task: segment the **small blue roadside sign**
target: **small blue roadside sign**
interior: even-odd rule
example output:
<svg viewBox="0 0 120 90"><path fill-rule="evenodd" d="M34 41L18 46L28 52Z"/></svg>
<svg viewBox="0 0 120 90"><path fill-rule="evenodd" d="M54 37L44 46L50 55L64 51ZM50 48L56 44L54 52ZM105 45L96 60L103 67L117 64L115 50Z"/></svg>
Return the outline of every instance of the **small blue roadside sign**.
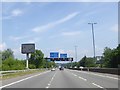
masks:
<svg viewBox="0 0 120 90"><path fill-rule="evenodd" d="M50 52L50 58L59 58L59 52Z"/></svg>
<svg viewBox="0 0 120 90"><path fill-rule="evenodd" d="M60 58L67 58L67 54L60 54Z"/></svg>

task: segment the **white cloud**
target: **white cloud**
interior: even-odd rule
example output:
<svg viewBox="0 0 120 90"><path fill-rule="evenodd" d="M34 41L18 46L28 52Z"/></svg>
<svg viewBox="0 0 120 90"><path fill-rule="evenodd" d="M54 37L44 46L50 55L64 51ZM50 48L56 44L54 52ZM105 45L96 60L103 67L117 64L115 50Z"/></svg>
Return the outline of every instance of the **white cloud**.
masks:
<svg viewBox="0 0 120 90"><path fill-rule="evenodd" d="M72 50L68 50L58 49L57 51L60 53L67 53L68 58L69 57L73 57L74 53L74 51Z"/></svg>
<svg viewBox="0 0 120 90"><path fill-rule="evenodd" d="M17 48L14 48L13 51L15 55L20 54L21 54L21 47Z"/></svg>
<svg viewBox="0 0 120 90"><path fill-rule="evenodd" d="M16 9L12 11L11 14L13 16L19 16L23 14L23 11L19 9Z"/></svg>
<svg viewBox="0 0 120 90"><path fill-rule="evenodd" d="M21 51L21 47L17 47L19 48L14 48L12 49L14 53L15 58L23 59L27 59L26 58L25 56L27 55L22 54Z"/></svg>
<svg viewBox="0 0 120 90"><path fill-rule="evenodd" d="M63 32L62 35L65 36L75 36L81 34L81 32L79 31L74 31L70 32Z"/></svg>
<svg viewBox="0 0 120 90"><path fill-rule="evenodd" d="M36 37L32 39L27 41L27 43L38 43L40 39L39 37Z"/></svg>
<svg viewBox="0 0 120 90"><path fill-rule="evenodd" d="M20 40L23 39L30 37L28 36L19 36L21 37L10 36L9 38L14 41Z"/></svg>
<svg viewBox="0 0 120 90"><path fill-rule="evenodd" d="M0 43L0 51L4 51L2 50L6 49L7 45L6 47L6 43L2 43L1 45Z"/></svg>
<svg viewBox="0 0 120 90"><path fill-rule="evenodd" d="M63 18L57 21L53 22L47 24L42 26L38 26L32 29L32 31L39 33L37 32L43 32L58 25L63 23L73 18L79 14L78 12L73 12L75 13L70 14Z"/></svg>
<svg viewBox="0 0 120 90"><path fill-rule="evenodd" d="M61 49L59 49L58 52L61 53L66 53L65 50Z"/></svg>
<svg viewBox="0 0 120 90"><path fill-rule="evenodd" d="M19 16L23 14L23 11L19 9L16 9L12 10L8 16L4 16L0 19L4 19L2 20L7 19L11 19L11 18Z"/></svg>
<svg viewBox="0 0 120 90"><path fill-rule="evenodd" d="M118 24L114 24L116 25L112 26L111 30L115 32L118 32Z"/></svg>

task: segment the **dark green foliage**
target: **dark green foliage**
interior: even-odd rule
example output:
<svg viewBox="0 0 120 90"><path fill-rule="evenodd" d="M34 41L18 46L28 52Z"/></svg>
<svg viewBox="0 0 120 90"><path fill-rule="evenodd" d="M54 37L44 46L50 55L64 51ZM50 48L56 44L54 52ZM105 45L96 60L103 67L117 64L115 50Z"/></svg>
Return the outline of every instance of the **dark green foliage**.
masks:
<svg viewBox="0 0 120 90"><path fill-rule="evenodd" d="M84 56L78 63L79 63L79 66L86 67L95 67L96 66L94 58Z"/></svg>
<svg viewBox="0 0 120 90"><path fill-rule="evenodd" d="M41 51L42 50L35 50L35 52L31 54L29 61L30 64L34 64L36 67L37 68L42 68L43 67L44 55Z"/></svg>
<svg viewBox="0 0 120 90"><path fill-rule="evenodd" d="M25 69L25 62L22 60L20 60L14 59L13 51L11 49L7 49L5 50L0 52L0 56L1 54L0 59L0 64L1 62L0 66L1 70L5 71L8 70L20 70Z"/></svg>
<svg viewBox="0 0 120 90"><path fill-rule="evenodd" d="M78 62L79 64L79 66L81 66L85 67L86 65L85 66L86 60L86 56L85 56Z"/></svg>
<svg viewBox="0 0 120 90"><path fill-rule="evenodd" d="M4 50L2 53L2 60L5 60L9 58L14 58L13 51L10 49L6 49L8 50Z"/></svg>
<svg viewBox="0 0 120 90"><path fill-rule="evenodd" d="M16 59L16 60L10 57L6 59L7 60L2 61L2 69L3 71L10 70L20 70L25 69L25 65L24 61L20 60L22 61Z"/></svg>
<svg viewBox="0 0 120 90"><path fill-rule="evenodd" d="M103 63L102 63L104 67L113 68L118 68L118 63L120 66L120 45L117 45L119 46L115 49L111 49L106 47L103 54Z"/></svg>
<svg viewBox="0 0 120 90"><path fill-rule="evenodd" d="M35 67L32 67L35 68L36 67L37 68L49 68L53 66L54 68L55 64L54 62L50 62L44 59L44 55L41 50L35 50L35 52L31 54L29 61L30 66L31 64L35 66Z"/></svg>
<svg viewBox="0 0 120 90"><path fill-rule="evenodd" d="M36 69L36 66L33 64L29 64L29 69Z"/></svg>
<svg viewBox="0 0 120 90"><path fill-rule="evenodd" d="M96 63L96 59L92 58L93 57L88 57L84 56L79 62L75 62L71 64L71 63L69 63L65 66L70 67L71 67L72 64L73 68L74 66L81 67L79 66L88 67L96 67L100 66L98 67L109 68L116 68L120 67L120 43L117 48L113 49L111 49L107 47L105 47L102 58L101 59L100 61L99 59L99 64Z"/></svg>

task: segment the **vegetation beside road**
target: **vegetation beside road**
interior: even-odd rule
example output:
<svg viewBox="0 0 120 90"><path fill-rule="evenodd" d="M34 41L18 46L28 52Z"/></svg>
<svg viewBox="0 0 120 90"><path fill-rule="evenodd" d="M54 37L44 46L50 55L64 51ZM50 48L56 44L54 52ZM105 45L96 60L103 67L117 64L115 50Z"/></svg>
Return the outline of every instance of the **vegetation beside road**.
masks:
<svg viewBox="0 0 120 90"><path fill-rule="evenodd" d="M72 63L73 64L69 63L65 66L69 67L73 66L71 67L75 67L79 68L80 66L85 67L93 67L108 68L118 68L120 65L120 43L117 47L117 48L112 49L108 47L105 47L102 57L98 62L97 59L92 58L94 57L89 57L85 56L78 62L74 62Z"/></svg>
<svg viewBox="0 0 120 90"><path fill-rule="evenodd" d="M7 49L3 51L0 51L0 68L2 71L13 70L24 70L26 67L26 60L22 60L16 59L15 60L14 53L11 49ZM44 59L44 55L41 50L35 50L35 52L31 54L30 53L29 64L29 69L33 69L46 68L52 68L50 67L55 66L55 63L50 61L48 61Z"/></svg>
<svg viewBox="0 0 120 90"><path fill-rule="evenodd" d="M0 79L4 80L7 79L14 78L20 76L29 75L30 74L46 71L44 70L29 70L27 71L23 71L12 73L4 73L3 76L0 77Z"/></svg>
<svg viewBox="0 0 120 90"><path fill-rule="evenodd" d="M120 67L120 45L116 46L118 47L112 49L108 47L105 47L102 57L99 61L98 63L97 59L92 58L94 57L89 57L85 56L80 60L77 62L73 62L71 66L71 63L66 64L66 67L76 67L74 66L78 67L82 66L83 67L94 67L109 68L118 68L119 65ZM24 70L26 67L26 60L20 60L15 58L14 56L14 52L10 49L7 49L3 51L0 51L0 68L2 71L13 70ZM29 63L29 68L32 69L47 68L55 67L56 66L55 62L49 61L44 58L44 55L42 51L40 50L35 50L35 52L30 54Z"/></svg>

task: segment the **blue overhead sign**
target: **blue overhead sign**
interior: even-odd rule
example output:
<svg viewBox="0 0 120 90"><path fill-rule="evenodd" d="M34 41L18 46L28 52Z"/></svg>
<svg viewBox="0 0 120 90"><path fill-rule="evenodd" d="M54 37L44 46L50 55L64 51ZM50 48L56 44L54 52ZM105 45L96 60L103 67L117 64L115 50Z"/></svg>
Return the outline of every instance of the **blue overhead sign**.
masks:
<svg viewBox="0 0 120 90"><path fill-rule="evenodd" d="M60 58L67 58L67 54L60 54Z"/></svg>
<svg viewBox="0 0 120 90"><path fill-rule="evenodd" d="M50 52L50 58L59 58L59 52Z"/></svg>

